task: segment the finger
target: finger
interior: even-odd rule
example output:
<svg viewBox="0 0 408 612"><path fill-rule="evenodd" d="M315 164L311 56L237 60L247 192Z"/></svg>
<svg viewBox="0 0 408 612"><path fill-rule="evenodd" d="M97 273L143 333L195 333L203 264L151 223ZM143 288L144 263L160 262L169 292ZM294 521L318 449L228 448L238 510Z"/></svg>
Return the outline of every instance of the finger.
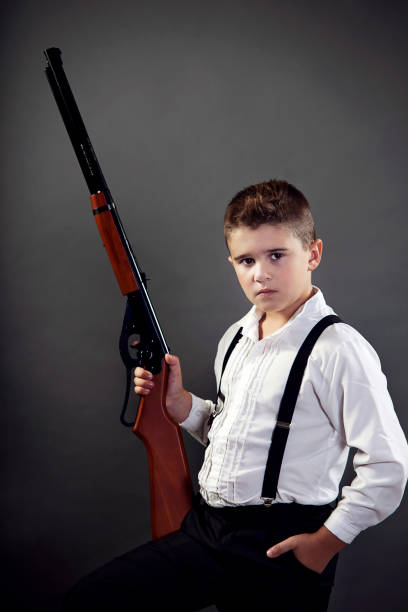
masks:
<svg viewBox="0 0 408 612"><path fill-rule="evenodd" d="M293 537L288 538L268 549L266 553L268 557L274 558L279 556L295 548L297 543L297 539L296 536L291 536Z"/></svg>
<svg viewBox="0 0 408 612"><path fill-rule="evenodd" d="M154 387L154 383L144 381L143 380L141 384L140 381L135 381L135 383L134 390L136 394L141 395L148 395L153 387Z"/></svg>
<svg viewBox="0 0 408 612"><path fill-rule="evenodd" d="M145 389L150 389L154 387L154 383L153 381L137 378L135 376L134 381L134 383L135 387L139 387Z"/></svg>
<svg viewBox="0 0 408 612"><path fill-rule="evenodd" d="M135 376L135 378L146 379L152 379L153 377L153 375L148 371L140 367L136 367L134 372Z"/></svg>
<svg viewBox="0 0 408 612"><path fill-rule="evenodd" d="M141 395L146 396L150 393L150 389L142 388L144 387L139 387L135 386L134 390L137 395Z"/></svg>
<svg viewBox="0 0 408 612"><path fill-rule="evenodd" d="M154 384L153 380L141 378L135 376L134 379L134 385L139 387L146 388L153 388Z"/></svg>

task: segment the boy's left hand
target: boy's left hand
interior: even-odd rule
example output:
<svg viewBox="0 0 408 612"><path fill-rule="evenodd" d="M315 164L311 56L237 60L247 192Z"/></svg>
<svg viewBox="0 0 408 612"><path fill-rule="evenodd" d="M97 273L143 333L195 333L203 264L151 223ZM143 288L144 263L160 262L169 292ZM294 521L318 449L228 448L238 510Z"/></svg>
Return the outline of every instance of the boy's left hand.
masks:
<svg viewBox="0 0 408 612"><path fill-rule="evenodd" d="M275 558L288 551L292 550L298 561L309 569L318 573L324 572L323 571L332 557L346 546L346 543L339 539L323 525L317 532L300 534L290 537L268 549L266 553L268 557Z"/></svg>

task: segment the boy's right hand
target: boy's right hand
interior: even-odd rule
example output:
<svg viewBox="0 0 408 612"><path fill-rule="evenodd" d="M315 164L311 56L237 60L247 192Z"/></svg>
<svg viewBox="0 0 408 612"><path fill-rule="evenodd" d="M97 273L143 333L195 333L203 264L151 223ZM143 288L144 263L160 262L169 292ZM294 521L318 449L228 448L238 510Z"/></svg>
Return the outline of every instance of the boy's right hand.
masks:
<svg viewBox="0 0 408 612"><path fill-rule="evenodd" d="M169 373L167 386L166 403L167 410L171 418L179 424L186 419L190 413L192 402L191 394L183 388L180 361L175 355L165 354L165 360L169 367ZM134 389L137 394L145 396L149 394L154 385L153 376L150 372L140 367L136 367L134 374Z"/></svg>

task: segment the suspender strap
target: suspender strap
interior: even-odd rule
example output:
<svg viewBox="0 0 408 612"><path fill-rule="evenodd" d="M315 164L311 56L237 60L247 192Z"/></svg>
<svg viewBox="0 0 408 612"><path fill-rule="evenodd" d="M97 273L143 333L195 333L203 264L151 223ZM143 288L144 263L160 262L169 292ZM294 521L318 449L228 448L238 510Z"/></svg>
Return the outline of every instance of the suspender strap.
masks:
<svg viewBox="0 0 408 612"><path fill-rule="evenodd" d="M218 401L221 397L222 402L224 402L225 398L221 391L221 385L222 377L228 361L235 347L239 341L242 336L242 327L240 327L233 338L225 354L222 366L219 382L216 401L218 405ZM208 420L208 427L210 428L215 417L218 414L216 405Z"/></svg>
<svg viewBox="0 0 408 612"><path fill-rule="evenodd" d="M265 499L265 505L269 505L275 499L279 477L286 445L299 391L308 359L316 342L323 331L331 324L342 321L337 315L328 315L320 320L312 329L301 346L291 368L279 408L276 425L273 431L263 483L261 497Z"/></svg>
<svg viewBox="0 0 408 612"><path fill-rule="evenodd" d="M222 368L218 387L217 396L217 402L220 397L224 403L225 398L221 391L221 385L222 377L229 359L235 347L239 341L242 336L242 327L240 327L233 338L229 347L225 354L222 366Z"/></svg>

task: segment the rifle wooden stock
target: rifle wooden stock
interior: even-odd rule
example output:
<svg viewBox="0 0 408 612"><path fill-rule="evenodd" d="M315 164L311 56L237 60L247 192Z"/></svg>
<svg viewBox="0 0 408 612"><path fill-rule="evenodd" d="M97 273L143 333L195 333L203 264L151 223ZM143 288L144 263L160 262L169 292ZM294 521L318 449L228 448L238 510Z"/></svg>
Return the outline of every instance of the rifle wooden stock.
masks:
<svg viewBox="0 0 408 612"><path fill-rule="evenodd" d="M168 367L163 359L161 372L152 378L155 385L148 396L141 398L133 431L145 444L148 456L150 488L152 534L154 538L159 538L178 529L183 519L191 507L192 493L192 486L182 436L179 428L169 416L165 406L165 399L167 383Z"/></svg>

